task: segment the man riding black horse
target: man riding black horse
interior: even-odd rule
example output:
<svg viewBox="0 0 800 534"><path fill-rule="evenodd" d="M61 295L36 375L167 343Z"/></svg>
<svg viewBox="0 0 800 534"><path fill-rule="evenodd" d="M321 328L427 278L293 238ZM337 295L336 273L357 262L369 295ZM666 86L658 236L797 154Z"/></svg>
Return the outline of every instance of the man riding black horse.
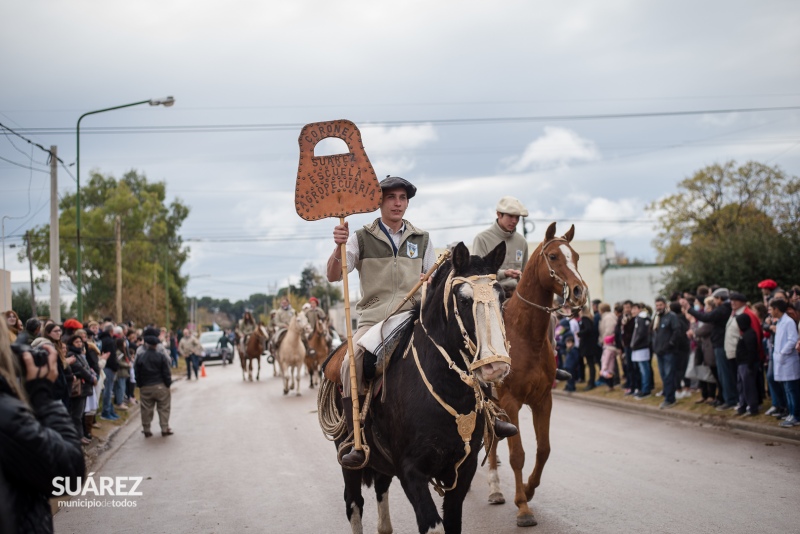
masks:
<svg viewBox="0 0 800 534"><path fill-rule="evenodd" d="M363 372L364 349L356 343L374 325L388 318L396 306L434 264L435 260L434 248L428 233L414 226L403 218L410 200L416 194L416 187L403 178L387 176L380 184L382 191L380 217L350 235L348 223L335 226L333 234L336 246L327 263L327 278L331 283L342 279L340 244L346 243L348 270L359 269L362 296L356 308L359 314L358 329L353 334L354 354L359 395L364 395ZM349 354L342 363L341 376L343 387L343 404L349 430L353 430L353 414L350 383ZM355 448L341 458L342 466L357 468L365 463L364 452ZM497 420L495 430L499 438L517 434L516 426ZM403 310L411 309L419 300L418 294L404 305Z"/></svg>

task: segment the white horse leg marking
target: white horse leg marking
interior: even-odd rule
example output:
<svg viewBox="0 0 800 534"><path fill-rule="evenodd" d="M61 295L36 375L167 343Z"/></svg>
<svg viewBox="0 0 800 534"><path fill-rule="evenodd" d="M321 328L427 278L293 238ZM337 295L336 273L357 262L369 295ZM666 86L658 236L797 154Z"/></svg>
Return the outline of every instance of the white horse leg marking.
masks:
<svg viewBox="0 0 800 534"><path fill-rule="evenodd" d="M378 503L378 526L377 530L378 534L392 534L393 530L390 518L388 489L381 497L381 499Z"/></svg>
<svg viewBox="0 0 800 534"><path fill-rule="evenodd" d="M488 500L490 504L502 504L506 502L500 488L500 482L498 473L496 469L490 469L488 477L488 481L490 489L490 494Z"/></svg>
<svg viewBox="0 0 800 534"><path fill-rule="evenodd" d="M350 521L352 532L354 534L363 534L363 528L362 521L359 509L355 503L351 504L352 509L352 513Z"/></svg>
<svg viewBox="0 0 800 534"><path fill-rule="evenodd" d="M442 523L437 522L436 525L428 530L427 534L445 534Z"/></svg>

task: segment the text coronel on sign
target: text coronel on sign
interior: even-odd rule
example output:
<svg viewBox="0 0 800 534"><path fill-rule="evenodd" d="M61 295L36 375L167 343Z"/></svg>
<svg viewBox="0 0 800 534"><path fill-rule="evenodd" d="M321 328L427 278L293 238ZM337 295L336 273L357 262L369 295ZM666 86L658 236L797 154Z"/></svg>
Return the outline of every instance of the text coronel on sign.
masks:
<svg viewBox="0 0 800 534"><path fill-rule="evenodd" d="M295 201L297 213L306 220L316 220L329 217L342 217L348 214L373 212L379 208L381 199L381 190L373 168L365 151L360 132L353 122L345 120L337 120L309 124L304 127L299 138L300 155L295 194ZM320 156L314 156L315 147L321 140L329 137L338 138L345 142L348 148L348 153Z"/></svg>

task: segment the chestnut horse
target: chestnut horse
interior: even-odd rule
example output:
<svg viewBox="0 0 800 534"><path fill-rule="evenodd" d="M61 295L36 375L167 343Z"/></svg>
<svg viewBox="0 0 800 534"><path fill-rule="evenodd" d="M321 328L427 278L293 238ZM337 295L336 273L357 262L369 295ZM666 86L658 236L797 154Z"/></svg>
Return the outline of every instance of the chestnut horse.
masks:
<svg viewBox="0 0 800 534"><path fill-rule="evenodd" d="M505 306L504 318L507 337L510 343L511 373L497 389L500 407L507 412L510 422L519 427L519 411L524 403L531 408L537 445L535 465L527 483L523 483L522 474L525 457L520 433L508 439L511 466L514 472L516 489L514 501L518 508L517 526L532 526L538 524L528 505L540 483L542 472L550 452L549 432L552 403L552 388L556 373L553 344L551 338L551 313L556 312L570 314L584 306L588 297L588 289L577 269L579 256L570 245L574 235L574 226L562 237L555 237L556 224L552 223L547 229L544 241L533 251L514 294ZM490 454L490 472L488 477L490 488L489 503L500 504L506 502L500 491L495 444ZM562 307L553 307L554 295L563 300Z"/></svg>
<svg viewBox="0 0 800 534"><path fill-rule="evenodd" d="M305 360L310 378L310 389L319 384L321 364L327 357L331 347L331 338L328 327L328 321L327 320L317 320L315 325L311 325L314 329L308 339L308 345L311 350L315 351L314 355L306 355Z"/></svg>
<svg viewBox="0 0 800 534"><path fill-rule="evenodd" d="M242 368L243 380L253 381L253 366L258 362L258 368L256 380L260 380L260 357L264 350L269 337L267 330L262 324L259 324L253 334L250 335L247 340L244 354L240 354L240 360Z"/></svg>

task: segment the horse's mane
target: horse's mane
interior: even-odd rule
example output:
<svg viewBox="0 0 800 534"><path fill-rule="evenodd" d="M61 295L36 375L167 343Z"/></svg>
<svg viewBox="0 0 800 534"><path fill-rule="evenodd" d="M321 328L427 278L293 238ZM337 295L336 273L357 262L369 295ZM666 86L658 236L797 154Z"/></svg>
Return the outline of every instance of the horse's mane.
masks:
<svg viewBox="0 0 800 534"><path fill-rule="evenodd" d="M450 304L444 302L444 286L447 278L453 268L452 260L448 259L437 271L426 293L426 300L424 303L424 315L419 319L425 321L424 325L430 335L435 338L438 344L444 341L444 334L447 330L447 318L445 317L444 310L445 305ZM421 305L417 305L414 309L418 309Z"/></svg>

